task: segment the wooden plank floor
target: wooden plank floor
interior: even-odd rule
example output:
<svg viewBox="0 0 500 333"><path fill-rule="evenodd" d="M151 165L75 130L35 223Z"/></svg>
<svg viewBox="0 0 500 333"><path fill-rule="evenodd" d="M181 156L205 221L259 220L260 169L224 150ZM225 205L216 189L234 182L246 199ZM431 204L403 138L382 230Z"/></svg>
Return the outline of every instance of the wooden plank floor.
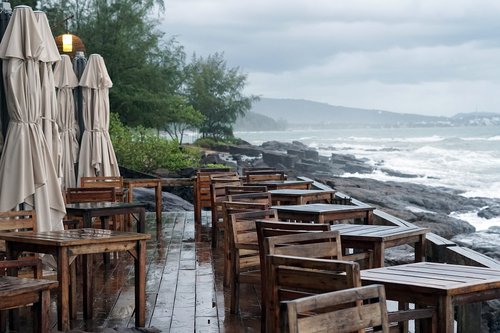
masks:
<svg viewBox="0 0 500 333"><path fill-rule="evenodd" d="M146 325L151 332L260 332L260 318L259 291L250 286L244 286L241 297L242 301L240 315L229 315L229 295L222 286L222 253L220 248L213 252L207 239L208 230L204 230L202 242L195 243L193 212L164 212L162 229L158 242L156 238L156 228L154 214L147 214L147 232L151 233L152 237L147 246L147 306ZM83 320L81 299L79 300L78 319L71 322L74 332L108 332L110 328L126 332L134 325L134 275L133 262L128 255L120 254L116 260L112 259L110 265L104 266L102 262L102 256L95 256L95 273L94 288L95 296L93 320ZM51 315L53 332L57 332L56 327L56 302L52 294ZM204 212L203 218L204 224L208 225L209 215ZM22 310L21 316L30 318L29 312ZM25 332L29 329L21 327L20 331ZM29 320L21 322L28 324Z"/></svg>

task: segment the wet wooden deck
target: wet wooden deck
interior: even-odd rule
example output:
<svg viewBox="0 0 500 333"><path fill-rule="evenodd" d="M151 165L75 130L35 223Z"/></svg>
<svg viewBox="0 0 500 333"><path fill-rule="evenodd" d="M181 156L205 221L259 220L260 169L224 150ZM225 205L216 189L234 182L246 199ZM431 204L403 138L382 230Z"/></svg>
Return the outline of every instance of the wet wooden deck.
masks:
<svg viewBox="0 0 500 333"><path fill-rule="evenodd" d="M251 287L242 289L241 315L229 315L229 301L222 286L222 253L220 249L213 252L208 241L194 242L194 212L163 213L162 230L158 241L156 241L156 228L154 214L148 214L147 232L152 233L152 240L148 241L147 268L147 304L146 325L151 331L172 332L260 332L260 309L258 291ZM117 260L112 259L110 264L106 267L102 264L101 256L95 256L96 263L94 286L95 299L94 308L94 318L90 320L83 320L82 306L79 300L78 319L72 322L72 331L100 332L106 328L115 328L118 332L134 326L134 275L133 262L129 256L121 253ZM56 304L52 296L51 313L53 332L57 332L56 327ZM208 224L209 216L204 214L203 221Z"/></svg>

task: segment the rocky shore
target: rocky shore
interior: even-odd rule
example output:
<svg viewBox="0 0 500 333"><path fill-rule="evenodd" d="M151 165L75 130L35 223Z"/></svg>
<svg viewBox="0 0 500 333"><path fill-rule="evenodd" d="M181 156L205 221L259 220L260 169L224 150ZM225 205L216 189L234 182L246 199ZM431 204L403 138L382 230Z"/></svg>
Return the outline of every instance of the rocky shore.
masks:
<svg viewBox="0 0 500 333"><path fill-rule="evenodd" d="M432 232L494 258L500 260L500 228L492 227L486 231L476 232L475 228L467 222L450 216L451 213L464 213L477 211L478 215L487 219L500 216L500 200L485 198L466 198L458 191L447 188L427 186L405 182L384 182L362 177L343 177L344 174L371 174L374 169L364 161L351 155L333 154L328 157L322 156L316 151L299 142L286 143L274 141L264 143L260 146L246 145L213 147L214 152L207 153L204 158L205 163L221 163L234 166L235 168L268 166L286 170L290 176L306 176L326 184L349 196L378 208L390 214L420 226L431 228ZM383 169L386 173L410 179L418 175L402 174L394 170Z"/></svg>

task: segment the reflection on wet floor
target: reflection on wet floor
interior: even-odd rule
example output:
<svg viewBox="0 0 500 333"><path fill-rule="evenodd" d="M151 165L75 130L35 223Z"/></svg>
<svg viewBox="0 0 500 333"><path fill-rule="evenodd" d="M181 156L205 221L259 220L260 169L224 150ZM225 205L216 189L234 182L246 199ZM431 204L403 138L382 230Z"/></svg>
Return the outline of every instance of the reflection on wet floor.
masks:
<svg viewBox="0 0 500 333"><path fill-rule="evenodd" d="M248 285L241 285L240 315L230 315L229 310L229 292L222 287L223 256L221 247L213 252L208 241L209 227L204 228L201 242L196 243L194 235L194 217L192 212L163 212L162 234L156 240L156 225L154 213L147 215L147 231L153 236L147 245L147 277L146 296L147 302L146 325L150 332L237 332L260 332L260 318L259 291ZM95 256L94 283L94 318L90 320L83 320L82 299L78 300L78 319L71 322L74 332L109 332L111 328L125 332L134 325L134 273L133 262L129 256L121 252L117 258L112 258L111 262L106 268L102 261L102 256ZM51 313L53 332L57 332L56 327L56 313L55 292L52 296ZM21 320L20 332L31 331L30 320ZM209 213L203 212L203 223L208 227L210 219ZM31 314L24 308L21 312L22 318L30 318Z"/></svg>

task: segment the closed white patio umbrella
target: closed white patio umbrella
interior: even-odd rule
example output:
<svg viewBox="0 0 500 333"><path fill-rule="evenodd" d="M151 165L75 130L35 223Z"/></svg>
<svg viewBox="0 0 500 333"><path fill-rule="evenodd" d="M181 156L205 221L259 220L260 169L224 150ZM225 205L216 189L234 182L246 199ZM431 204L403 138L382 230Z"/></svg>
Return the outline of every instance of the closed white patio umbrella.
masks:
<svg viewBox="0 0 500 333"><path fill-rule="evenodd" d="M109 103L109 90L112 86L112 82L109 76L102 56L95 54L90 55L80 81L80 86L82 87L83 103L83 114L84 130L81 143L78 167L78 180L82 177L105 176L120 176L117 160L108 131L109 127L110 108Z"/></svg>
<svg viewBox="0 0 500 333"><path fill-rule="evenodd" d="M62 177L61 166L61 141L58 126L56 121L58 112L53 71L53 64L59 62L61 58L51 31L47 17L45 13L40 11L35 11L34 13L38 23L39 31L44 42L44 47L39 57L40 63L40 70L41 90L40 94L41 98L42 130L45 136L55 169L58 177Z"/></svg>
<svg viewBox="0 0 500 333"><path fill-rule="evenodd" d="M78 85L78 80L72 66L69 55L61 55L62 61L56 63L54 70L54 77L57 90L58 115L57 122L59 127L62 145L61 154L62 179L61 184L62 189L65 190L68 188L77 186L76 179L76 172L75 165L78 161L79 144L77 137L79 132L77 119L75 112L75 104L73 91Z"/></svg>
<svg viewBox="0 0 500 333"><path fill-rule="evenodd" d="M5 211L15 209L19 204L26 203L34 207L37 213L37 227L39 231L56 230L63 229L62 219L65 214L65 205L49 150L41 126L41 87L40 80L39 59L45 45L42 36L38 30L38 24L31 8L27 6L18 6L14 10L5 34L0 44L0 57L3 62L3 76L6 94L7 106L10 120L0 162L0 210Z"/></svg>

